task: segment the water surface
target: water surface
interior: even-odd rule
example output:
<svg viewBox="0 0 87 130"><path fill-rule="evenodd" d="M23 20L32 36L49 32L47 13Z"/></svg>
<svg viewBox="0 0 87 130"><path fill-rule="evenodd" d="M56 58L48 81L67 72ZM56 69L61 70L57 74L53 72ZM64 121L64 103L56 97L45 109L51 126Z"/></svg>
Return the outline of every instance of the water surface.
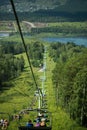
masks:
<svg viewBox="0 0 87 130"><path fill-rule="evenodd" d="M63 43L72 42L78 45L83 45L87 47L87 38L85 37L65 37L59 38L51 37L47 37L45 38L41 38L45 41L50 42L59 42Z"/></svg>
<svg viewBox="0 0 87 130"><path fill-rule="evenodd" d="M9 35L9 33L0 33L0 38L4 37L8 37Z"/></svg>

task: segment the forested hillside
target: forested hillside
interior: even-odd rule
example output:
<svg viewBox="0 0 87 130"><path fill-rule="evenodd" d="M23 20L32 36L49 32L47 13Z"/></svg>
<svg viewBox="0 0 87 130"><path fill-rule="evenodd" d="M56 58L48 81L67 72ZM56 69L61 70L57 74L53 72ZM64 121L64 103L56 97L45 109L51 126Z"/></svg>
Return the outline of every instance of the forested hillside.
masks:
<svg viewBox="0 0 87 130"><path fill-rule="evenodd" d="M87 104L87 71L87 48L84 46L80 46L73 43L68 42L67 44L60 43L60 42L48 44L41 41L38 41L34 39L34 41L27 41L26 45L31 61L32 64L36 73L35 74L35 78L37 78L40 86L41 88L40 80L38 77L40 76L42 72L38 72L39 68L43 66L44 46L45 45L47 46L47 50L46 53L45 57L47 61L47 74L50 73L47 76L46 85L46 89L47 87L49 91L46 92L47 96L48 110L51 110L52 114L53 124L53 130L62 130L63 127L66 130L70 130L72 127L72 130L86 130L87 124L86 125L87 119L87 110L86 112ZM32 94L34 94L35 89L34 84L32 81L30 70L28 74L28 64L26 64L27 60L24 55L25 55L25 51L19 39L15 38L13 40L13 36L12 35L12 39L2 40L1 38L0 43L0 91L1 95L0 97L0 101L3 105L1 107L1 111L7 111L10 115L15 114L16 114L21 111L21 109L27 108L27 107L33 98ZM11 125L9 125L9 130L12 128L16 129L18 126L17 121L10 120ZM24 118L24 119L20 121L26 121L26 118ZM35 107L38 106L36 102ZM32 96L32 98L29 98L29 96ZM7 106L7 109L5 109L5 106ZM14 105L15 103L15 109L14 107L13 103ZM26 115L24 116L30 116L28 115L24 114ZM47 58L46 56L47 54L48 56ZM10 107L10 111L9 113L9 109ZM66 115L67 119L65 117ZM62 122L63 124L60 123ZM67 127L66 125L67 122ZM57 128L59 129L54 129Z"/></svg>
<svg viewBox="0 0 87 130"><path fill-rule="evenodd" d="M72 43L63 44L59 43L58 43L51 45L50 55L54 60L56 63L56 65L53 71L53 77L52 77L54 89L55 90L56 102L57 106L60 106L68 112L70 116L70 118L74 119L78 123L83 126L87 127L87 110L86 112L87 106L87 70L87 48L85 48L82 46L78 46Z"/></svg>
<svg viewBox="0 0 87 130"><path fill-rule="evenodd" d="M20 58L15 56L17 55L25 52L24 48L21 44L20 42L6 41L8 42L4 41L0 41L0 89L3 89L4 84L5 85L4 83L19 76L24 69L25 61L24 62L24 58L22 55ZM29 57L30 55L32 65L36 67L40 65L41 63L42 65L43 54L44 48L42 44L38 42L34 42L36 43L28 44L27 45L27 50L29 53Z"/></svg>
<svg viewBox="0 0 87 130"><path fill-rule="evenodd" d="M87 12L87 2L86 0L82 1L84 0L77 1L79 0L51 0L45 1L47 0L42 1L38 0L31 0L33 1L27 0L26 1L20 0L22 1L17 0L15 1L14 1L16 8L17 11L19 15L21 20L25 20L24 19L31 21L44 21L44 22L48 21L52 22L53 21L58 21L60 18L60 21L83 21L87 19L87 14L86 16ZM6 1L1 1L0 4L0 16L2 20L14 19L12 11L11 5L9 0L4 0ZM7 17L3 17L3 15L5 16ZM48 18L49 16L49 20Z"/></svg>
<svg viewBox="0 0 87 130"><path fill-rule="evenodd" d="M1 42L0 40L0 91L3 87L4 86L6 85L4 84L5 82L10 80L11 79L18 77L22 71L23 71L25 62L24 63L24 59L21 55L21 58L18 58L13 55L24 52L25 51L21 48L23 47L18 46L15 42L15 48L13 43L12 45L10 41L10 44L9 42L5 43L7 42ZM16 49L18 50L15 50Z"/></svg>
<svg viewBox="0 0 87 130"><path fill-rule="evenodd" d="M41 125L43 117L46 130L49 126L54 130L87 130L87 0L12 0L15 6L13 11L10 0L0 0L0 130L15 130L19 129L19 126L27 129L26 124L28 124L28 121L32 122L34 127L36 127L36 122L40 121L39 122L39 127L42 129ZM7 121L7 125L5 127L5 121ZM37 113L34 112L37 111Z"/></svg>
<svg viewBox="0 0 87 130"><path fill-rule="evenodd" d="M24 12L28 11L32 12L43 9L44 10L52 9L56 9L60 11L75 12L87 11L86 4L87 6L87 1L85 0L78 0L80 1L76 0L71 1L73 0L47 0L49 1L43 0L45 1L37 0L24 0L26 1L20 0L22 1L18 0L16 0L14 1L17 8L17 11L22 12L20 11ZM5 7L7 7L7 11L6 9L4 10L2 10L6 12L11 11L8 9L11 9L10 2L10 0L3 0L5 1L0 1L1 10ZM26 8L27 7L29 8Z"/></svg>

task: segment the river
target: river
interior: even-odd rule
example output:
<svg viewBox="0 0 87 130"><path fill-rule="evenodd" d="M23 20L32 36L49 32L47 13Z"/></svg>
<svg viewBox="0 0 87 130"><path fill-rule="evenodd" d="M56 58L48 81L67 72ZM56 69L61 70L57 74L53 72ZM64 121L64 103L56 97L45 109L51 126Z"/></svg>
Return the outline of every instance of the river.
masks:
<svg viewBox="0 0 87 130"><path fill-rule="evenodd" d="M50 43L57 42L65 43L70 42L72 42L78 45L83 45L87 47L87 37L46 37L41 39ZM9 37L9 33L0 33L0 38L7 37Z"/></svg>
<svg viewBox="0 0 87 130"><path fill-rule="evenodd" d="M9 35L9 33L0 33L0 38L4 37L8 37Z"/></svg>
<svg viewBox="0 0 87 130"><path fill-rule="evenodd" d="M72 42L76 44L77 45L83 45L87 47L87 38L85 37L60 37L62 38L58 37L59 38L51 37L44 37L46 38L42 38L42 40L52 43L55 42L59 42L63 43Z"/></svg>

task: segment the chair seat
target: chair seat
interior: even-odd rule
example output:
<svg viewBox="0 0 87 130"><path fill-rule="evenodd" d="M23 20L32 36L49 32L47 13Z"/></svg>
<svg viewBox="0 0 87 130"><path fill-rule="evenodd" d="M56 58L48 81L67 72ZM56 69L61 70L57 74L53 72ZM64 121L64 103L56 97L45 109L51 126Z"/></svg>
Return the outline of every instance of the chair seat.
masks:
<svg viewBox="0 0 87 130"><path fill-rule="evenodd" d="M21 126L20 125L19 130L51 130L53 128L49 127L31 127Z"/></svg>

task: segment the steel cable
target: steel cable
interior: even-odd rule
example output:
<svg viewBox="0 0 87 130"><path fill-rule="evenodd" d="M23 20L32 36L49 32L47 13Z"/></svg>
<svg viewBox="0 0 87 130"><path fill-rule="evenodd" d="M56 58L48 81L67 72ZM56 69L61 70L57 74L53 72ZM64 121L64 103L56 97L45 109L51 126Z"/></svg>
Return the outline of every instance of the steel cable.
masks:
<svg viewBox="0 0 87 130"><path fill-rule="evenodd" d="M13 0L10 0L10 4L11 3L14 14L17 24L20 34L23 45L25 49L26 54L30 68L34 82L37 90L38 90L40 96L40 94L43 96L41 89L39 89L34 75L33 69L31 64L29 55L27 51L27 49L23 35L19 21L16 11L15 6Z"/></svg>

